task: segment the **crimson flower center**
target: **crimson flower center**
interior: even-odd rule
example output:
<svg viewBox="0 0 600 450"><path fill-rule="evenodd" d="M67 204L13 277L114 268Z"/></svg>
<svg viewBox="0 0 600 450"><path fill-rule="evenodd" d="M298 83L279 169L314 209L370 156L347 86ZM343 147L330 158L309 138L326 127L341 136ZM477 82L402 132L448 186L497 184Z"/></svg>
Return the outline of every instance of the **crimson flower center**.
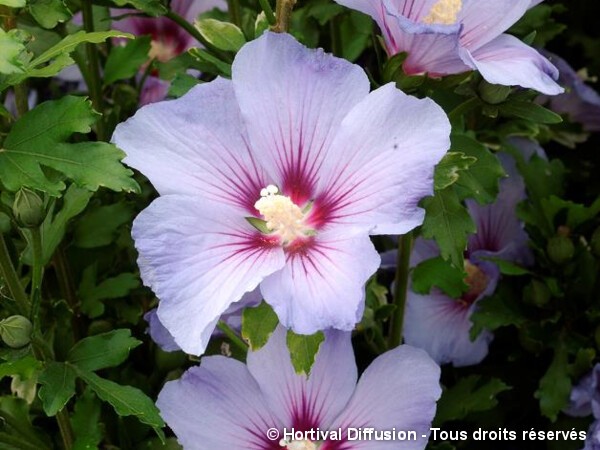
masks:
<svg viewBox="0 0 600 450"><path fill-rule="evenodd" d="M438 0L432 7L427 16L422 19L422 22L426 24L432 24L451 25L457 23L458 15L462 7L462 0Z"/></svg>

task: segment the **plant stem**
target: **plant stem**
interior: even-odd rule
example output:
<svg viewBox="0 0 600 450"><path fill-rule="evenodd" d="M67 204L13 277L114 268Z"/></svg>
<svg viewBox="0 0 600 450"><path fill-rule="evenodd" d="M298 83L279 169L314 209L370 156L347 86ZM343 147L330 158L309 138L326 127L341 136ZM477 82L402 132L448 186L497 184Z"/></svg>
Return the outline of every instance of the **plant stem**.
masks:
<svg viewBox="0 0 600 450"><path fill-rule="evenodd" d="M87 43L86 50L89 79L89 91L93 106L96 111L102 114L104 110L103 106L102 87L100 75L100 66L98 50L95 44ZM84 28L86 32L90 33L94 31L94 26L92 4L91 0L82 0L81 4ZM96 132L98 140L103 141L107 139L103 114L96 123Z"/></svg>
<svg viewBox="0 0 600 450"><path fill-rule="evenodd" d="M33 260L31 285L30 300L32 307L32 313L35 313L36 307L34 306L36 303L36 299L40 298L42 280L44 267L42 262L43 258L43 254L42 239L40 229L37 227L31 229L31 240Z"/></svg>
<svg viewBox="0 0 600 450"><path fill-rule="evenodd" d="M27 113L29 109L28 98L27 82L25 81L14 86L15 100L17 112L19 117L20 117Z"/></svg>
<svg viewBox="0 0 600 450"><path fill-rule="evenodd" d="M271 28L273 32L283 33L288 31L292 12L297 0L277 0L276 7L276 21L275 25Z"/></svg>
<svg viewBox="0 0 600 450"><path fill-rule="evenodd" d="M65 255L64 244L61 244L55 253L53 258L53 262L57 277L60 290L62 294L73 313L72 322L73 333L75 341L77 341L83 336L80 321L79 323L80 311L80 307L76 292L76 288L73 279L70 265L68 260Z"/></svg>
<svg viewBox="0 0 600 450"><path fill-rule="evenodd" d="M239 0L227 0L229 14L230 16L231 22L235 24L236 26L241 27L241 13L240 9Z"/></svg>
<svg viewBox="0 0 600 450"><path fill-rule="evenodd" d="M270 26L275 25L276 21L276 18L274 14L273 10L270 5L269 0L259 0L262 9L265 13L265 15Z"/></svg>
<svg viewBox="0 0 600 450"><path fill-rule="evenodd" d="M66 407L65 407L56 414L56 419L58 424L62 439L65 450L71 450L73 447L74 437L68 413Z"/></svg>
<svg viewBox="0 0 600 450"><path fill-rule="evenodd" d="M234 345L244 352L244 355L248 350L248 346L236 333L236 332L223 321L219 321L217 326L226 336Z"/></svg>
<svg viewBox="0 0 600 450"><path fill-rule="evenodd" d="M29 301L20 281L19 277L13 265L2 233L0 233L0 272L14 300L16 301L18 309L23 316L29 317L30 307Z"/></svg>
<svg viewBox="0 0 600 450"><path fill-rule="evenodd" d="M404 317L406 304L410 263L410 257L412 246L412 233L408 233L398 238L398 243L397 264L394 285L394 303L396 307L391 320L389 339L389 347L392 348L396 347L402 343Z"/></svg>

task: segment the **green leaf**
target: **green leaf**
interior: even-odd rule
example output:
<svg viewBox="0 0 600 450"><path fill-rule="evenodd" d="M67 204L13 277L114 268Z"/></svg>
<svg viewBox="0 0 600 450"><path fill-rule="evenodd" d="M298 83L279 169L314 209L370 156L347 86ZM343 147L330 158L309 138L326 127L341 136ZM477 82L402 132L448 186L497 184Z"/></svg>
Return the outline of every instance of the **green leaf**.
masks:
<svg viewBox="0 0 600 450"><path fill-rule="evenodd" d="M465 135L453 134L451 137L451 151L456 151L477 159L467 170L460 172L460 176L455 185L455 189L461 199L468 198L474 198L479 204L487 204L493 202L498 194L499 186L499 180L506 175L504 170L497 157L484 146L475 140Z"/></svg>
<svg viewBox="0 0 600 450"><path fill-rule="evenodd" d="M460 176L460 172L466 170L478 160L474 157L468 156L461 152L448 152L435 168L434 179L434 185L436 190L442 190L457 182Z"/></svg>
<svg viewBox="0 0 600 450"><path fill-rule="evenodd" d="M75 245L81 248L95 248L105 246L111 244L116 238L118 229L125 224L130 223L135 213L132 206L122 201L111 205L101 206L88 212L78 220L75 230L74 241Z"/></svg>
<svg viewBox="0 0 600 450"><path fill-rule="evenodd" d="M28 379L32 377L34 373L42 368L42 363L30 355L26 355L25 357L12 361L5 362L0 364L0 380L7 376L18 376L24 379Z"/></svg>
<svg viewBox="0 0 600 450"><path fill-rule="evenodd" d="M490 261L494 263L499 269L501 274L505 275L514 276L518 276L532 274L529 270L523 267L513 263L509 261L498 258L492 257L482 257L481 259Z"/></svg>
<svg viewBox="0 0 600 450"><path fill-rule="evenodd" d="M540 409L543 415L552 421L556 421L558 414L567 404L571 390L571 381L569 375L568 357L566 349L561 343L555 348L554 358L547 371L540 381L538 390L534 394L540 403Z"/></svg>
<svg viewBox="0 0 600 450"><path fill-rule="evenodd" d="M7 33L0 27L0 48L3 50L0 53L0 74L18 74L24 72L25 68L21 56L26 50L23 39L23 35L16 30L12 30Z"/></svg>
<svg viewBox="0 0 600 450"><path fill-rule="evenodd" d="M488 380L483 379L480 375L472 375L460 379L455 385L448 389L445 389L438 403L435 424L439 425L452 420L462 420L470 414L491 410L498 405L497 395L512 388L496 377Z"/></svg>
<svg viewBox="0 0 600 450"><path fill-rule="evenodd" d="M71 419L72 426L75 436L75 440L73 446L73 450L88 450L98 448L103 436L100 426L100 422L101 405L89 387L77 400Z"/></svg>
<svg viewBox="0 0 600 450"><path fill-rule="evenodd" d="M167 12L167 10L160 0L112 0L112 2L118 6L122 7L127 5L131 5L136 9L144 12L150 15L155 17L163 15Z"/></svg>
<svg viewBox="0 0 600 450"><path fill-rule="evenodd" d="M115 45L112 49L106 62L104 74L104 85L107 86L119 80L130 78L137 74L141 66L149 60L149 54L151 46L151 36L142 36L130 41L124 45Z"/></svg>
<svg viewBox="0 0 600 450"><path fill-rule="evenodd" d="M123 416L134 416L141 422L151 426L159 436L164 437L161 428L165 425L153 401L139 389L129 386L120 385L116 383L102 378L93 373L88 372L76 369L78 376L86 382L89 387L93 390L100 399L110 404L118 415Z"/></svg>
<svg viewBox="0 0 600 450"><path fill-rule="evenodd" d="M198 69L202 71L207 71L230 78L231 76L231 64L223 61L213 56L205 50L196 48L192 48L187 53L194 58Z"/></svg>
<svg viewBox="0 0 600 450"><path fill-rule="evenodd" d="M89 371L94 371L109 367L117 366L127 359L130 351L142 343L131 336L131 330L127 329L119 329L93 336L87 337L76 343L68 353L67 360L82 370Z"/></svg>
<svg viewBox="0 0 600 450"><path fill-rule="evenodd" d="M437 257L420 262L414 269L412 275L412 290L416 293L423 295L429 294L433 286L436 286L452 298L458 298L468 289L468 285L464 282L465 276L464 271L451 265L441 257Z"/></svg>
<svg viewBox="0 0 600 450"><path fill-rule="evenodd" d="M483 299L478 302L478 309L472 314L470 319L473 324L470 332L472 341L485 329L493 331L501 327L513 325L519 327L525 322L525 318L520 306L513 293L501 287L496 293L489 297Z"/></svg>
<svg viewBox="0 0 600 450"><path fill-rule="evenodd" d="M433 197L426 198L423 202L426 214L422 229L422 233L425 238L434 239L440 248L441 256L446 260L450 260L456 268L462 268L464 259L463 254L466 248L468 235L476 231L475 224L466 209L460 202L451 186L441 191L437 191Z"/></svg>
<svg viewBox="0 0 600 450"><path fill-rule="evenodd" d="M371 41L373 22L367 15L354 11L349 11L343 16L339 22L339 32L341 44L341 56L346 59L353 62L363 53Z"/></svg>
<svg viewBox="0 0 600 450"><path fill-rule="evenodd" d="M75 374L71 367L65 363L55 362L49 362L39 378L39 382L42 386L39 391L39 395L46 415L53 416L63 408L69 400L75 393Z"/></svg>
<svg viewBox="0 0 600 450"><path fill-rule="evenodd" d="M242 320L242 336L249 344L251 350L255 351L263 347L267 342L277 326L278 322L278 317L271 307L267 303L263 301L260 305L254 308L247 308L243 311Z"/></svg>
<svg viewBox="0 0 600 450"><path fill-rule="evenodd" d="M81 31L68 35L59 42L25 65L20 73L16 73L3 80L0 84L0 92L8 86L17 84L30 77L51 77L57 74L64 68L74 63L73 59L69 56L81 43L100 43L110 38L118 37L125 38L133 38L133 35L118 31L111 30L88 33ZM0 59L0 72L2 71L1 66L2 59ZM0 33L0 46L2 39Z"/></svg>
<svg viewBox="0 0 600 450"><path fill-rule="evenodd" d="M0 0L0 5L4 5L9 7L16 8L24 7L26 4L26 0Z"/></svg>
<svg viewBox="0 0 600 450"><path fill-rule="evenodd" d="M15 191L24 186L40 190L57 197L66 185L62 181L50 179L42 170L42 166L51 168L64 174L80 186L95 192L101 185L116 191L138 192L139 188L136 182L131 178L132 172L119 162L126 155L113 145L105 142L85 142L70 144L63 142L74 133L87 133L91 131L91 125L97 120L98 116L87 99L81 97L67 96L59 100L45 102L23 116L16 122L0 150L0 179L7 190Z"/></svg>
<svg viewBox="0 0 600 450"><path fill-rule="evenodd" d="M91 318L96 318L104 313L104 309L103 300L121 298L127 296L131 290L139 287L140 283L139 279L134 273L122 273L115 277L109 278L96 285L96 265L93 264L84 270L79 288L79 294L82 299L81 311Z"/></svg>
<svg viewBox="0 0 600 450"><path fill-rule="evenodd" d="M70 19L72 15L71 13L62 0L29 0L29 9L31 14L34 18L43 28L50 29L54 28L59 23L65 22Z"/></svg>
<svg viewBox="0 0 600 450"><path fill-rule="evenodd" d="M220 50L236 52L246 43L246 40L243 33L240 28L233 24L228 22L223 22L209 18L196 21L195 26L206 40Z"/></svg>
<svg viewBox="0 0 600 450"><path fill-rule="evenodd" d="M308 376L313 365L317 354L321 345L325 338L323 332L318 332L312 335L298 335L289 330L287 331L287 346L289 350L292 363L297 374L304 374Z"/></svg>
<svg viewBox="0 0 600 450"><path fill-rule="evenodd" d="M199 79L191 75L184 73L178 73L172 81L168 91L168 95L172 97L178 98L184 95L191 89L202 82Z"/></svg>
<svg viewBox="0 0 600 450"><path fill-rule="evenodd" d="M547 124L556 124L562 122L562 117L559 115L537 104L530 101L518 100L511 100L498 106L500 112L504 115L510 117L516 117L528 120L536 123Z"/></svg>

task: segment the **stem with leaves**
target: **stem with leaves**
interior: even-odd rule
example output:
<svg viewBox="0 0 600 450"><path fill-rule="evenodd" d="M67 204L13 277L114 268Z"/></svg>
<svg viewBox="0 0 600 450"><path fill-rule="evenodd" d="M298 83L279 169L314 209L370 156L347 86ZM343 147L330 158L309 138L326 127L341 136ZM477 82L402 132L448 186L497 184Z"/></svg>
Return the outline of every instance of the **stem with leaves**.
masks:
<svg viewBox="0 0 600 450"><path fill-rule="evenodd" d="M230 16L231 22L235 24L236 26L241 27L242 23L241 14L241 10L239 0L227 0L228 10Z"/></svg>
<svg viewBox="0 0 600 450"><path fill-rule="evenodd" d="M396 307L392 316L389 337L389 347L392 348L396 347L402 343L404 317L406 305L410 264L410 257L413 238L412 233L408 233L398 238L398 243L397 264L394 285L394 303Z"/></svg>
<svg viewBox="0 0 600 450"><path fill-rule="evenodd" d="M284 33L288 31L291 18L292 12L297 0L277 0L276 7L276 20L275 25L271 28L273 32Z"/></svg>
<svg viewBox="0 0 600 450"><path fill-rule="evenodd" d="M23 288L18 275L11 260L7 245L3 235L0 232L0 273L17 305L17 307L21 315L28 317L30 310L30 305L29 300Z"/></svg>
<svg viewBox="0 0 600 450"><path fill-rule="evenodd" d="M271 26L275 25L276 21L276 18L272 8L269 2L269 0L259 0L260 5L265 14L266 18L268 22Z"/></svg>

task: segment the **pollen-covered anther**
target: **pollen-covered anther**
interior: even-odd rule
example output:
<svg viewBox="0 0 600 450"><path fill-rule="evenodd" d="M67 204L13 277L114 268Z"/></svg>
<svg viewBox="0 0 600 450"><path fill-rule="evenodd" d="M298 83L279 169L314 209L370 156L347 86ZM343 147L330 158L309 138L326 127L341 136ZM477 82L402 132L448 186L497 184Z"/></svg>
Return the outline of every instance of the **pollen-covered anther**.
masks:
<svg viewBox="0 0 600 450"><path fill-rule="evenodd" d="M489 281L488 277L485 272L476 265L465 259L464 268L467 275L464 280L469 287L468 291L463 296L464 300L471 304L480 294L484 292L488 285Z"/></svg>
<svg viewBox="0 0 600 450"><path fill-rule="evenodd" d="M280 446L287 450L317 450L317 445L311 441L307 440L297 441L288 441L282 439L280 442Z"/></svg>
<svg viewBox="0 0 600 450"><path fill-rule="evenodd" d="M462 7L462 0L438 0L432 7L428 15L423 18L422 22L426 24L438 24L449 25L457 23L458 14Z"/></svg>
<svg viewBox="0 0 600 450"><path fill-rule="evenodd" d="M276 186L270 185L261 190L261 198L255 203L255 207L263 217L266 223L266 227L272 232L280 236L284 243L289 243L300 237L308 236L311 230L307 228L304 222L304 214L301 208L292 201L290 197L279 194L279 190Z"/></svg>
<svg viewBox="0 0 600 450"><path fill-rule="evenodd" d="M172 59L177 56L179 52L177 50L175 42L153 39L150 44L152 45L148 54L149 59L155 59L160 62L166 62Z"/></svg>

